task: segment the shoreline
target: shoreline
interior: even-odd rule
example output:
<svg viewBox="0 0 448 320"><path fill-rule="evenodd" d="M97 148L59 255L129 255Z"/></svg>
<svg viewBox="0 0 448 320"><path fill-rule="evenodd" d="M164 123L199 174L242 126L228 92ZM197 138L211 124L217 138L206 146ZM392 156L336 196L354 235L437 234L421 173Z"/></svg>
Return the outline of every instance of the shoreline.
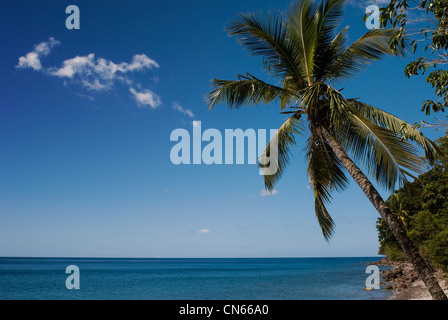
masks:
<svg viewBox="0 0 448 320"><path fill-rule="evenodd" d="M393 290L394 294L387 300L433 300L423 281L418 276L411 263L407 262L399 262L389 261L386 257L376 262L371 263L371 265L375 265L388 266L392 267L391 269L383 270L381 272L382 279L386 289ZM448 280L443 272L437 270L434 274L444 292L448 295Z"/></svg>

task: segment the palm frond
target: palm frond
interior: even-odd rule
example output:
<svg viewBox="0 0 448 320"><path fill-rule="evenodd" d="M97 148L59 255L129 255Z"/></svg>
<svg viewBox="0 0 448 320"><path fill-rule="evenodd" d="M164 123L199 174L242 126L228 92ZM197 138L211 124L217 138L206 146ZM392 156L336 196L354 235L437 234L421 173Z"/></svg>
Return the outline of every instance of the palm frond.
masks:
<svg viewBox="0 0 448 320"><path fill-rule="evenodd" d="M312 186L315 199L315 206L316 216L326 241L330 239L332 235L334 227L334 223L325 206L330 203L332 198L331 192L344 190L348 185L348 179L345 173L345 170L342 164L336 156L330 146L322 139L313 134L308 140L307 149L307 170L311 186Z"/></svg>
<svg viewBox="0 0 448 320"><path fill-rule="evenodd" d="M381 121L371 121L372 116L366 116L369 110L364 106L364 113L359 110L354 106L357 101L345 99L339 91L323 83L316 83L315 86L319 85L321 88L321 96L325 96L325 100L320 99L320 106L329 108L326 112L319 111L319 117L320 125L328 125L336 138L347 153L351 154L356 162L364 164L368 171L370 176L374 178L378 183L389 190L393 188L397 182L400 183L406 180L406 176L413 176L412 172L417 173L422 173L422 159L419 153L415 147L404 139L392 129L387 126L382 126ZM322 122L322 117L327 113L327 118L325 123Z"/></svg>
<svg viewBox="0 0 448 320"><path fill-rule="evenodd" d="M332 34L342 21L345 8L347 0L327 0L320 3L318 12L319 12L321 22L320 27L322 35L321 41L327 40L331 40Z"/></svg>
<svg viewBox="0 0 448 320"><path fill-rule="evenodd" d="M272 138L268 145L259 158L259 162L258 164L263 174L265 186L269 191L273 190L276 182L280 179L285 168L289 161L291 153L291 148L296 144L295 135L301 135L304 129L301 120L301 112L296 112L286 120L278 130L276 134ZM276 165L277 169L273 175L268 170L273 164Z"/></svg>
<svg viewBox="0 0 448 320"><path fill-rule="evenodd" d="M332 66L339 56L342 54L346 47L346 39L345 34L349 27L346 27L338 33L331 42L326 48L325 50L319 49L315 59L314 72L315 77L315 81L322 81L326 76Z"/></svg>
<svg viewBox="0 0 448 320"><path fill-rule="evenodd" d="M387 129L394 133L403 139L413 141L423 148L425 154L425 158L432 164L434 161L441 152L437 145L432 141L423 135L423 133L412 125L401 119L385 111L354 99L349 99L352 105L367 119L375 124Z"/></svg>
<svg viewBox="0 0 448 320"><path fill-rule="evenodd" d="M314 60L314 55L317 48L319 37L318 31L319 31L318 9L315 5L314 1L308 0L299 1L293 2L287 13L287 28L291 41L297 49L295 52L297 56L295 60L301 71L304 76L303 77L310 86L313 82L314 76L313 72Z"/></svg>
<svg viewBox="0 0 448 320"><path fill-rule="evenodd" d="M329 49L331 44L334 40L334 35L335 31L343 19L343 15L346 3L346 0L331 0L327 1L322 1L319 6L318 13L318 33L319 37L315 60L317 61L321 60L320 56L325 55Z"/></svg>
<svg viewBox="0 0 448 320"><path fill-rule="evenodd" d="M216 79L212 80L212 86L215 88L205 96L205 100L211 110L217 103L226 103L229 108L239 108L243 106L256 105L260 103L269 103L279 99L285 102L290 100L294 95L291 91L269 84L259 79L248 73L246 76L240 75L238 76L238 80L220 80Z"/></svg>
<svg viewBox="0 0 448 320"><path fill-rule="evenodd" d="M321 199L317 198L315 198L315 209L316 217L321 228L324 237L327 242L329 242L329 241L333 235L334 231L335 225L334 221L329 213L326 208L325 204Z"/></svg>
<svg viewBox="0 0 448 320"><path fill-rule="evenodd" d="M347 152L352 155L355 161L363 163L369 175L375 179L377 183L389 190L393 190L397 182L401 183L407 179L406 176L413 176L412 172L417 173L422 173L422 162L420 154L413 145L402 139L389 130L381 127L371 122L354 109L346 115L345 125L341 128L334 127L336 137Z"/></svg>
<svg viewBox="0 0 448 320"><path fill-rule="evenodd" d="M385 55L395 55L399 56L403 55L403 51L400 47L395 50L391 49L389 42L390 39L397 31L393 29L371 29L359 39L353 43L338 57L329 70L324 80L333 81L337 81L346 79L358 74L358 72L363 70L374 61L378 60Z"/></svg>
<svg viewBox="0 0 448 320"><path fill-rule="evenodd" d="M292 76L300 87L305 87L305 82L302 72L298 69L298 65L296 60L297 52L297 48L294 43L290 41L289 35L281 14L279 11L269 11L265 16L263 12L257 13L239 14L238 18L232 21L228 29L229 36L237 36L240 43L248 48L252 55L261 56L263 59L265 67L276 76L284 79L287 76Z"/></svg>
<svg viewBox="0 0 448 320"><path fill-rule="evenodd" d="M304 90L299 88L297 83L293 77L289 76L288 76L284 79L282 88L288 92L294 93L290 95L284 94L281 97L280 110L283 111L288 107L295 107L297 103L299 100L301 90Z"/></svg>

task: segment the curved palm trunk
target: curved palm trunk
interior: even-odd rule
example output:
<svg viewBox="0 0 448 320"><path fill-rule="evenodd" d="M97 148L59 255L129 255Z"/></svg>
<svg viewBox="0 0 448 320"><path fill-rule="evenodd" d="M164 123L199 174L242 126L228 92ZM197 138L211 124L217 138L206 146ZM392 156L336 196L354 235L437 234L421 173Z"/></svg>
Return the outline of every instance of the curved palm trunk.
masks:
<svg viewBox="0 0 448 320"><path fill-rule="evenodd" d="M391 231L407 255L420 277L424 282L427 288L434 300L448 300L446 295L433 275L431 269L420 255L418 250L407 236L405 231L390 210L378 192L366 176L362 172L359 168L350 158L345 151L327 129L323 127L319 127L316 131L323 137L330 146L335 154L368 198L384 220Z"/></svg>

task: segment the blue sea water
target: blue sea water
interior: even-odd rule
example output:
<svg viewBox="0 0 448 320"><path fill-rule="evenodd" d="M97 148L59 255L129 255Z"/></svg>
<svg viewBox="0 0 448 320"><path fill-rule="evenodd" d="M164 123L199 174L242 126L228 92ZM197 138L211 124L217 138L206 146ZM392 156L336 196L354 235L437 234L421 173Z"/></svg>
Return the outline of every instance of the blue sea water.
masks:
<svg viewBox="0 0 448 320"><path fill-rule="evenodd" d="M228 300L356 300L387 299L393 293L384 289L365 291L366 278L370 275L366 273L366 263L376 261L380 258L280 258L161 259L75 258L5 258L0 258L0 300ZM79 269L79 289L67 290L66 279L71 275L65 273L68 265L76 265Z"/></svg>

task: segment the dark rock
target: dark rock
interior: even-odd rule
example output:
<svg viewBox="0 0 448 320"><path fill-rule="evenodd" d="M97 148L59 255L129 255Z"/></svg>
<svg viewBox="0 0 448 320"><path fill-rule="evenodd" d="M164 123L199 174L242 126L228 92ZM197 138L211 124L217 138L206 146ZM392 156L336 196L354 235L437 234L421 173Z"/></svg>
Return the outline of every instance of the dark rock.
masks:
<svg viewBox="0 0 448 320"><path fill-rule="evenodd" d="M382 276L385 281L391 281L403 275L403 270L401 269L395 268L393 269L385 270L382 272Z"/></svg>
<svg viewBox="0 0 448 320"><path fill-rule="evenodd" d="M391 265L390 261L386 258L382 258L381 260L369 263L366 265L381 265L386 266Z"/></svg>
<svg viewBox="0 0 448 320"><path fill-rule="evenodd" d="M397 288L398 291L402 291L408 288L408 285L407 287L406 283L403 282L399 284Z"/></svg>

